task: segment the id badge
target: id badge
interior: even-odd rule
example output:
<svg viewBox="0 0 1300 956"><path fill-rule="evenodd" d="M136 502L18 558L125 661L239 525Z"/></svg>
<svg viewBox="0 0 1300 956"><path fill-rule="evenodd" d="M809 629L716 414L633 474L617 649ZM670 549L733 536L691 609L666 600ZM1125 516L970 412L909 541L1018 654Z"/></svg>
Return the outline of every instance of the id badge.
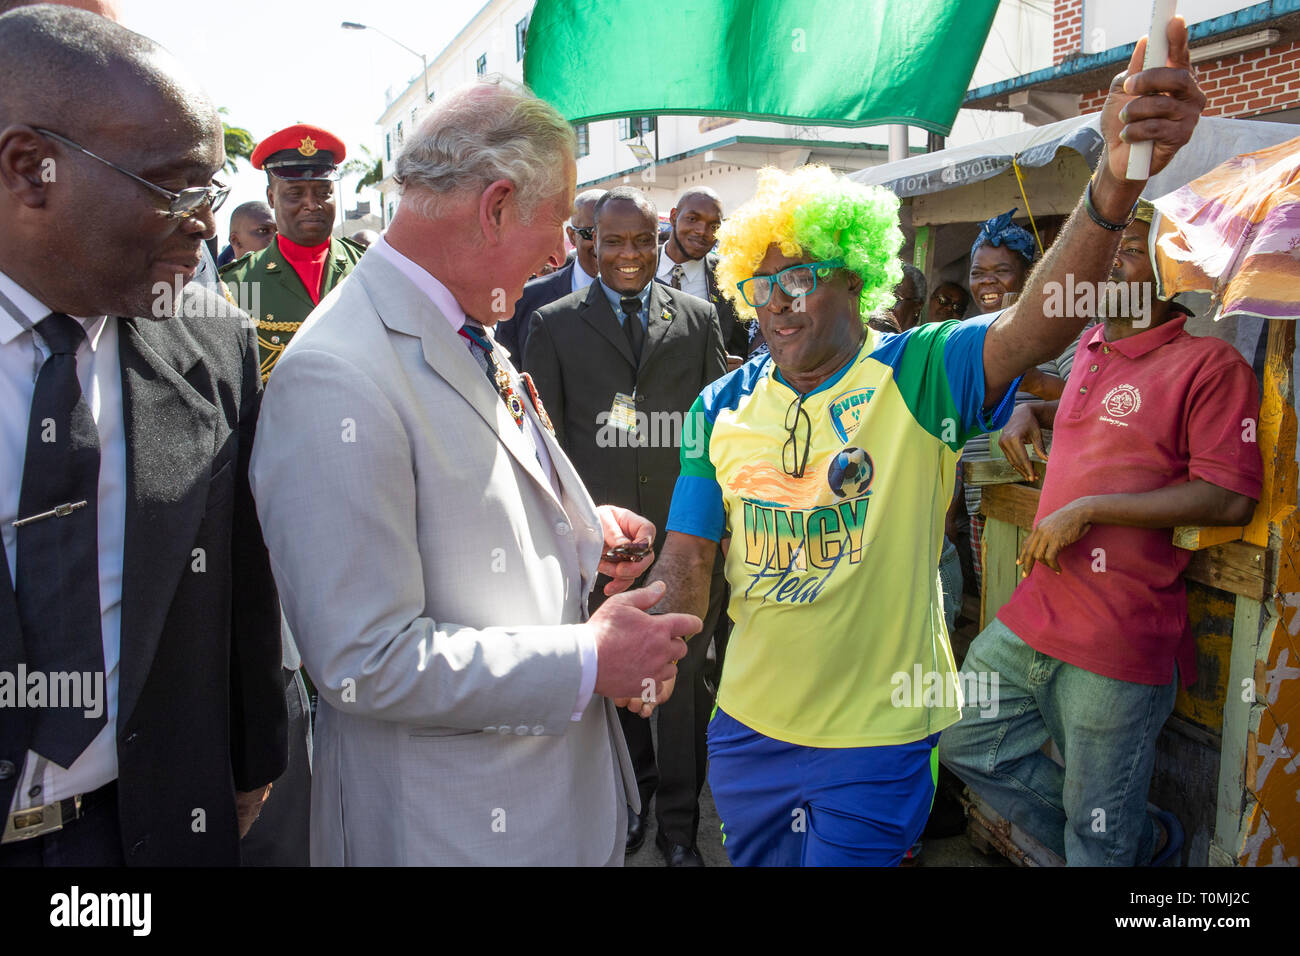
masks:
<svg viewBox="0 0 1300 956"><path fill-rule="evenodd" d="M633 396L620 392L615 395L610 412L609 421L610 425L629 434L634 434L636 430L636 402Z"/></svg>

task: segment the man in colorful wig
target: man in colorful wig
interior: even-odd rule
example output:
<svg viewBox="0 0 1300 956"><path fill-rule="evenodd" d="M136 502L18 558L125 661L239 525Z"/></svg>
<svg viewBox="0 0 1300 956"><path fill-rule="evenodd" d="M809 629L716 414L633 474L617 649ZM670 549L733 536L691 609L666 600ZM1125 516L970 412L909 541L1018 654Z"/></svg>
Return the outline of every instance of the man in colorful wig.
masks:
<svg viewBox="0 0 1300 956"><path fill-rule="evenodd" d="M845 181L822 167L760 173L757 195L733 214L720 233L719 283L735 291L742 318L756 317L770 350L706 388L692 408L662 556L650 576L669 585L658 610L704 611L715 550L723 542L735 625L709 736L710 782L731 861L740 865L895 865L922 831L933 798L938 732L960 719L962 699L944 623L936 570L957 455L967 436L1005 424L1020 374L1069 345L1089 317L1047 317L1042 306L1054 281L1103 281L1144 182L1124 179L1130 141L1154 140L1153 173L1162 168L1190 135L1205 101L1188 71L1186 26L1178 19L1170 29L1171 68L1139 72L1146 43L1139 43L1127 73L1114 82L1101 122L1109 150L1075 213L1013 307L993 316L923 325L893 336L866 329L864 316L889 304L899 279L897 200L886 191Z"/></svg>

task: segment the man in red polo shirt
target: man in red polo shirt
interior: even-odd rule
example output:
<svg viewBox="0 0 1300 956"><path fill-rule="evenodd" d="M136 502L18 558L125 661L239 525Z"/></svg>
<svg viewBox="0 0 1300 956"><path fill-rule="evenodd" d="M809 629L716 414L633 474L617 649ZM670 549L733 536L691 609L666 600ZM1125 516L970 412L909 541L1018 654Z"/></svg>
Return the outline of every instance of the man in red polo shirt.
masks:
<svg viewBox="0 0 1300 956"><path fill-rule="evenodd" d="M1154 272L1146 246L1152 210L1145 202L1124 232L1109 284L1096 295L1113 315L1085 334L1060 402L1031 403L1016 409L1000 444L1021 473L1032 479L1025 444L1030 443L1045 457L1040 429L1053 428L1053 446L1034 526L1019 555L1023 580L995 620L971 643L962 675L997 674L995 689L997 701L970 702L939 742L940 758L996 811L1073 865L1162 865L1181 849L1181 828L1175 818L1146 804L1158 734L1172 711L1179 677L1188 685L1195 679L1195 656L1182 577L1192 553L1173 546L1171 532L1176 525L1240 525L1249 522L1261 490L1262 461L1254 436L1259 407L1257 378L1239 354L1223 340L1190 336L1183 328L1187 313L1179 304L1154 299ZM1063 769L1039 749L1051 737L1065 758Z"/></svg>

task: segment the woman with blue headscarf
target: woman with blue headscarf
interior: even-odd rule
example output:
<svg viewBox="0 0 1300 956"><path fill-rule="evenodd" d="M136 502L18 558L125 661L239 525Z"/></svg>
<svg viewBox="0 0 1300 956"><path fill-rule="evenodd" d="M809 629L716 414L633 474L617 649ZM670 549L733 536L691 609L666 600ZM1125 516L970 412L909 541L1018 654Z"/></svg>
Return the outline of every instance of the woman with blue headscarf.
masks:
<svg viewBox="0 0 1300 956"><path fill-rule="evenodd" d="M1037 256L1035 240L1029 232L1011 221L1017 209L1013 210L981 223L980 231L971 248L969 283L970 292L981 313L989 313L1009 306L1012 300L1005 298L1019 293Z"/></svg>
<svg viewBox="0 0 1300 956"><path fill-rule="evenodd" d="M1021 291L1037 257L1037 242L1030 232L1013 222L1016 208L983 222L971 249L969 287L975 307L982 313L991 313L1009 307ZM1060 398L1073 361L1077 340L1057 359L1026 371L1016 396L1017 404L1038 400L1052 401ZM970 565L977 594L982 576L980 554L983 520L979 513L980 488L963 484L959 470L958 493L965 500L965 512L969 517ZM988 460L991 456L989 435L979 435L969 441L965 447L961 462ZM962 524L960 506L955 502L949 513L948 531L957 534L956 525Z"/></svg>

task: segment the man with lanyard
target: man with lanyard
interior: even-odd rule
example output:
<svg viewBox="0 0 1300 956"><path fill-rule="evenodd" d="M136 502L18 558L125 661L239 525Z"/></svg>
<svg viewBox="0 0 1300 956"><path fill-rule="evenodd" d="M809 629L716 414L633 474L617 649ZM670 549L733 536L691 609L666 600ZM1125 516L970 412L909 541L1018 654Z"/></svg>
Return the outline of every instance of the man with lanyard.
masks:
<svg viewBox="0 0 1300 956"><path fill-rule="evenodd" d="M253 167L268 172L267 199L275 214L277 235L265 249L246 255L222 268L219 274L237 304L257 321L261 373L264 383L295 332L321 299L348 275L365 250L351 239L330 237L335 215L335 182L339 177L338 166L347 154L342 140L320 128L300 123L274 133L260 143L251 157Z"/></svg>
<svg viewBox="0 0 1300 956"><path fill-rule="evenodd" d="M1115 79L1100 121L1108 150L1071 219L1014 306L996 315L917 327L896 336L869 332L863 317L886 304L898 279L897 200L888 192L838 179L828 168L762 172L757 195L730 218L720 233L719 282L741 291L741 314L754 311L771 352L705 388L692 410L662 556L649 576L668 585L657 611L703 610L712 561L724 538L734 631L709 737L709 778L730 859L738 865L896 865L921 832L933 800L938 732L959 720L961 701L935 573L958 452L969 435L1005 425L1020 375L1071 342L1090 317L1045 315L1046 296L1072 273L1076 281L1104 281L1144 183L1125 178L1130 142L1153 141L1152 174L1162 169L1190 135L1206 100L1189 73L1186 24L1177 18L1169 28L1169 67L1139 72L1146 40L1138 42L1127 73Z"/></svg>

